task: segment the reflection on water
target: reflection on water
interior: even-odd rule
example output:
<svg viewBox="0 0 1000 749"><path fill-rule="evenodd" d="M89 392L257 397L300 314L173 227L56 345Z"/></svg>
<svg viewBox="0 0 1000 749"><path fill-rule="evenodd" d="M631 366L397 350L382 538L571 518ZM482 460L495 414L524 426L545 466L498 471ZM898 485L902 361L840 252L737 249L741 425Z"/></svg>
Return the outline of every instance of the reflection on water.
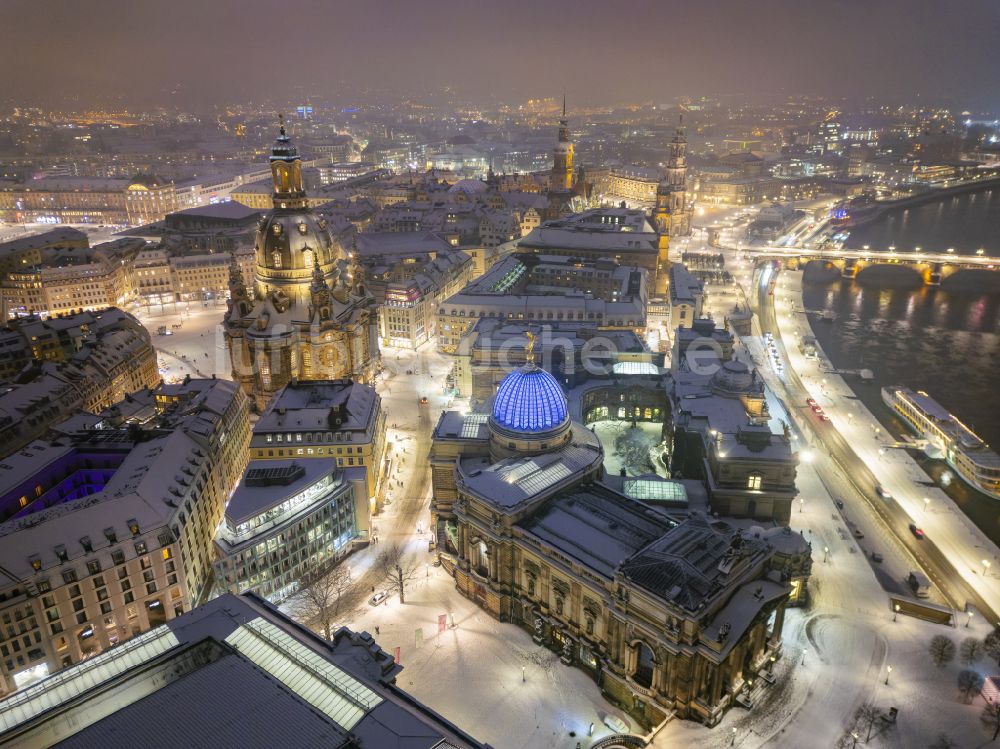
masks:
<svg viewBox="0 0 1000 749"><path fill-rule="evenodd" d="M877 249L894 245L902 252L918 247L928 251L943 251L953 247L957 253L971 254L980 248L985 248L989 254L1000 255L1000 189L993 188L889 213L871 224L851 230L847 245L853 248L862 248L865 244Z"/></svg>
<svg viewBox="0 0 1000 749"><path fill-rule="evenodd" d="M872 412L900 433L906 430L881 403L880 388L885 385L898 384L925 391L977 432L981 438L1000 449L1000 295L967 294L926 287L914 290L874 288L839 279L830 283L805 283L803 292L807 310L833 310L837 318L832 322L813 322L813 330L834 366L843 369L870 368L875 374L874 382L856 386L859 395ZM1000 544L1000 506L997 501L970 490L958 479L947 490L971 517L996 543ZM939 474L941 465L928 467Z"/></svg>

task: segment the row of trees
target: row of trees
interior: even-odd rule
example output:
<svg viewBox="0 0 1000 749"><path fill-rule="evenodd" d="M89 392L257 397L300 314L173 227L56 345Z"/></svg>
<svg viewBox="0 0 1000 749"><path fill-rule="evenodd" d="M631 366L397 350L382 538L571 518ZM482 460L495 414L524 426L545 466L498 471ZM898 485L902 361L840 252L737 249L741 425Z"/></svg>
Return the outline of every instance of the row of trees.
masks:
<svg viewBox="0 0 1000 749"><path fill-rule="evenodd" d="M973 637L965 637L957 648L953 640L945 635L935 635L930 641L928 651L934 665L941 668L954 661L957 655L963 665L970 666L986 657L996 660L1000 666L1000 627L989 633L983 640ZM958 672L957 681L960 698L965 704L971 704L984 685L984 677L976 670L966 668ZM1000 704L987 701L980 716L984 728L991 733L991 741L995 741L1000 735ZM941 734L935 743L931 745L932 749L949 749L955 745L947 735Z"/></svg>
<svg viewBox="0 0 1000 749"><path fill-rule="evenodd" d="M348 594L354 584L350 570L346 565L339 564L304 588L301 592L301 599L296 612L298 617L321 628L327 640L331 639L333 625L340 617L344 608L348 603ZM376 566L388 594L398 596L400 603L405 603L405 594L410 583L416 578L420 565L416 557L407 558L402 547L394 543L378 555Z"/></svg>

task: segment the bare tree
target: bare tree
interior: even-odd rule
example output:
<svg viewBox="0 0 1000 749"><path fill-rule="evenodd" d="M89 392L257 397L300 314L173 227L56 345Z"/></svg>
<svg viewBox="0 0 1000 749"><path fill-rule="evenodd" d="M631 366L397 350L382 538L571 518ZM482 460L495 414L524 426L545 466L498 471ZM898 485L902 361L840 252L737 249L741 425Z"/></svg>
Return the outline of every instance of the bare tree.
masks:
<svg viewBox="0 0 1000 749"><path fill-rule="evenodd" d="M930 640L929 651L933 664L940 668L955 659L956 649L954 643L951 639L943 635L936 635Z"/></svg>
<svg viewBox="0 0 1000 749"><path fill-rule="evenodd" d="M393 544L378 556L378 566L385 576L387 590L398 594L400 603L405 603L405 594L406 586L417 577L419 562L414 558L407 559L403 549L399 544Z"/></svg>
<svg viewBox="0 0 1000 749"><path fill-rule="evenodd" d="M623 466L638 472L646 472L652 469L650 458L650 450L654 444L654 440L640 430L633 428L618 434L614 441L615 455L618 456Z"/></svg>
<svg viewBox="0 0 1000 749"><path fill-rule="evenodd" d="M981 720L986 730L992 732L991 741L995 741L1000 733L1000 703L987 703L984 707L981 716Z"/></svg>
<svg viewBox="0 0 1000 749"><path fill-rule="evenodd" d="M967 704L971 702L975 694L982 688L984 681L983 677L977 672L969 669L965 669L960 671L957 677L957 683L964 702Z"/></svg>
<svg viewBox="0 0 1000 749"><path fill-rule="evenodd" d="M928 749L957 749L958 745L951 737L944 733L939 733L934 742L928 746Z"/></svg>
<svg viewBox="0 0 1000 749"><path fill-rule="evenodd" d="M345 593L350 589L352 583L350 569L344 565L338 565L303 589L301 593L301 599L296 611L297 616L308 624L321 627L327 640L331 639L332 624L340 614Z"/></svg>
<svg viewBox="0 0 1000 749"><path fill-rule="evenodd" d="M866 702L859 706L856 716L859 721L866 727L866 742L870 740L872 729L876 720L881 716L881 712L872 702Z"/></svg>
<svg viewBox="0 0 1000 749"><path fill-rule="evenodd" d="M986 636L983 643L986 654L997 661L1000 665L1000 629L995 629Z"/></svg>
<svg viewBox="0 0 1000 749"><path fill-rule="evenodd" d="M970 665L976 662L982 658L985 651L982 641L974 637L968 637L963 639L959 649L959 657L963 664Z"/></svg>

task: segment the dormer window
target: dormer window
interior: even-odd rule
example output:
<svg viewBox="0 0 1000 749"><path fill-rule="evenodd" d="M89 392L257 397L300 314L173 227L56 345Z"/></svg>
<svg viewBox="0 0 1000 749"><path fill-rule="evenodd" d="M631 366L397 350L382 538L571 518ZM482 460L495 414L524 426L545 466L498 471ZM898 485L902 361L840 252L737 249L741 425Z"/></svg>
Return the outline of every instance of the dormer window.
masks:
<svg viewBox="0 0 1000 749"><path fill-rule="evenodd" d="M133 537L137 537L140 533L140 527L135 519L131 519L126 522Z"/></svg>
<svg viewBox="0 0 1000 749"><path fill-rule="evenodd" d="M117 536L115 530L111 528L104 529L104 534L109 543L113 544L117 542Z"/></svg>
<svg viewBox="0 0 1000 749"><path fill-rule="evenodd" d="M59 545L53 548L56 555L60 562L64 562L68 561L68 555L65 546Z"/></svg>
<svg viewBox="0 0 1000 749"><path fill-rule="evenodd" d="M87 553L91 553L93 550L92 543L88 535L80 539L79 541L86 554Z"/></svg>
<svg viewBox="0 0 1000 749"><path fill-rule="evenodd" d="M42 567L42 563L40 557L37 555L32 555L29 559L32 569L36 571L40 571Z"/></svg>

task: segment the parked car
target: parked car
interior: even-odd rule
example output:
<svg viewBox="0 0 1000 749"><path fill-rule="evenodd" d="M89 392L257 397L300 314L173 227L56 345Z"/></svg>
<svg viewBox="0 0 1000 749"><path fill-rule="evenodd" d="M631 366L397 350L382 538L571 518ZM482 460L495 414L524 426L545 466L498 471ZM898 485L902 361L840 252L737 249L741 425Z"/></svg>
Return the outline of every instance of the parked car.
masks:
<svg viewBox="0 0 1000 749"><path fill-rule="evenodd" d="M872 551L871 556L872 560L877 563L883 563L884 559L883 555L879 552Z"/></svg>
<svg viewBox="0 0 1000 749"><path fill-rule="evenodd" d="M877 495L883 499L887 500L892 498L891 493L886 490L881 484L876 484L875 490Z"/></svg>
<svg viewBox="0 0 1000 749"><path fill-rule="evenodd" d="M914 523L909 524L909 529L918 540L922 540L925 538L925 534L923 530L915 525Z"/></svg>
<svg viewBox="0 0 1000 749"><path fill-rule="evenodd" d="M836 499L835 502L836 506L840 509L844 509L844 504L843 500L839 499Z"/></svg>
<svg viewBox="0 0 1000 749"><path fill-rule="evenodd" d="M379 591L369 599L369 604L373 606L377 606L387 600L388 594L383 591Z"/></svg>
<svg viewBox="0 0 1000 749"><path fill-rule="evenodd" d="M853 528L852 533L855 539L863 539L865 534L859 528Z"/></svg>

